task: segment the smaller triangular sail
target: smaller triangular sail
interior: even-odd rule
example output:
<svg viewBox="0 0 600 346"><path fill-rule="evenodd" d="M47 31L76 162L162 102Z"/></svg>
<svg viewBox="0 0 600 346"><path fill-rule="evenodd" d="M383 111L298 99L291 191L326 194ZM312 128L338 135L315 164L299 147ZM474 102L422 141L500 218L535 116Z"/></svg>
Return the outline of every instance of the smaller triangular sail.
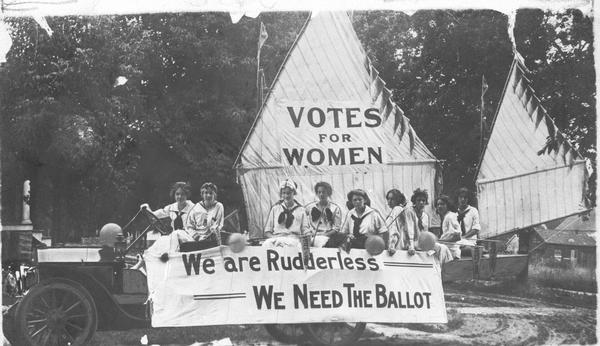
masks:
<svg viewBox="0 0 600 346"><path fill-rule="evenodd" d="M584 199L585 177L585 163L581 157L558 130L537 97L524 73L526 69L516 57L511 67L492 127L492 131L481 160L477 177L478 200L482 226L480 236L487 238L571 215L585 210Z"/></svg>

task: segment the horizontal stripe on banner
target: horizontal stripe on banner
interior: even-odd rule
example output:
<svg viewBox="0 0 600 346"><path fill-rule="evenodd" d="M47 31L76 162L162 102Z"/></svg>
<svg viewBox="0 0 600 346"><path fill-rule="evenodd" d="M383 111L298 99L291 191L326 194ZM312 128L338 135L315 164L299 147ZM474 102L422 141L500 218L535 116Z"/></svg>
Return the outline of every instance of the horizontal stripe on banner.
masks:
<svg viewBox="0 0 600 346"><path fill-rule="evenodd" d="M431 268L434 266L432 265L419 265L401 264L384 264L384 266L389 267L403 267L422 268Z"/></svg>
<svg viewBox="0 0 600 346"><path fill-rule="evenodd" d="M214 297L195 297L194 300L214 300L227 299L246 298L246 296L244 295L242 296L232 296Z"/></svg>
<svg viewBox="0 0 600 346"><path fill-rule="evenodd" d="M403 266L393 265L389 265L385 267L396 268L415 268L430 269L431 267L414 266Z"/></svg>
<svg viewBox="0 0 600 346"><path fill-rule="evenodd" d="M206 297L219 296L223 296L240 295L246 295L246 293L242 292L238 292L240 293L230 293L212 294L200 294L194 295L195 299L197 297Z"/></svg>
<svg viewBox="0 0 600 346"><path fill-rule="evenodd" d="M433 264L429 264L411 263L384 263L384 265L394 265L405 266L403 265L418 266L429 267L433 266Z"/></svg>
<svg viewBox="0 0 600 346"><path fill-rule="evenodd" d="M425 266L431 266L434 264L428 263L420 263L402 262L387 262L383 261L384 265L406 265Z"/></svg>

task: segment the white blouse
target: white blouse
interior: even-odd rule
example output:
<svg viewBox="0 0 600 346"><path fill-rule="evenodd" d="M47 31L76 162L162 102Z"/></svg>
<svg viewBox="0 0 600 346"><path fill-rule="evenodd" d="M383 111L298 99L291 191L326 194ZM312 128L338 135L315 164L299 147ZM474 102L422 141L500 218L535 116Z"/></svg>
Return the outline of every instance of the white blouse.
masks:
<svg viewBox="0 0 600 346"><path fill-rule="evenodd" d="M342 213L341 209L337 204L330 202L324 207L320 205L318 201L307 204L305 208L310 229L313 234L321 234L333 231L340 231L342 220ZM331 214L331 219L326 215L328 214L327 210L329 210ZM315 216L318 216L315 221Z"/></svg>
<svg viewBox="0 0 600 346"><path fill-rule="evenodd" d="M189 225L189 217L190 211L194 205L193 201L187 200L184 208L181 210L178 209L178 203L176 202L168 205L161 209L158 209L151 212L158 218L164 218L169 217L171 220L171 226L175 231L174 222L180 212L181 218L183 222L183 229L187 229Z"/></svg>
<svg viewBox="0 0 600 346"><path fill-rule="evenodd" d="M421 232L425 232L429 230L430 224L429 215L423 211L422 212L420 218L417 214L415 208L411 206L404 209L401 213L399 219L400 232L402 236L402 243L404 248L407 249L413 247L415 243L418 239Z"/></svg>
<svg viewBox="0 0 600 346"><path fill-rule="evenodd" d="M360 218L364 218L359 227L359 233L364 235L375 234L379 234L383 233L388 232L388 228L386 226L382 216L377 210L373 209L368 206L365 206L365 210ZM342 232L349 234L353 234L355 220L354 222L353 216L358 219L357 211L353 208L346 216L344 224L342 227Z"/></svg>
<svg viewBox="0 0 600 346"><path fill-rule="evenodd" d="M189 221L188 233L193 236L199 234L199 241L209 238L213 233L219 236L218 232L222 229L224 222L224 207L220 202L216 202L211 208L205 208L203 201L195 204L190 212Z"/></svg>
<svg viewBox="0 0 600 346"><path fill-rule="evenodd" d="M390 212L388 216L386 217L385 222L387 228L390 233L390 237L396 237L395 248L399 249L403 248L402 239L400 231L400 215L404 208L401 206L395 206Z"/></svg>
<svg viewBox="0 0 600 346"><path fill-rule="evenodd" d="M447 212L443 219L442 224L442 235L449 234L456 234L461 235L461 230L460 225L457 219L458 214L454 212ZM452 253L455 258L460 258L461 251L460 250L460 246L457 244L446 244L448 248Z"/></svg>
<svg viewBox="0 0 600 346"><path fill-rule="evenodd" d="M477 209L469 205L468 205L466 209L461 213L465 215L464 216L463 221L465 228L466 233L474 229L481 230L481 227L479 219L479 214ZM467 239L475 241L478 239L477 235L474 235Z"/></svg>
<svg viewBox="0 0 600 346"><path fill-rule="evenodd" d="M300 205L296 200L291 208L285 208L282 200L273 205L267 218L264 233L271 233L274 235L287 235L294 234L299 235L309 233L308 219L304 207ZM289 211L293 217L292 224L288 227L285 226L285 220L281 223L279 223L279 218L284 211ZM284 214L283 218L285 219L286 215Z"/></svg>

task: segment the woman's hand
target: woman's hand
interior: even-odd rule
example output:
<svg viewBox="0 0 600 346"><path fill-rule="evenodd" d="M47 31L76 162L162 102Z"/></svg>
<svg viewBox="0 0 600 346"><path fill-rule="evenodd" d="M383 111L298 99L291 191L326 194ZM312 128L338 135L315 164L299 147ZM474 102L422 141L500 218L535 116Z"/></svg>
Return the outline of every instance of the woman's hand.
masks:
<svg viewBox="0 0 600 346"><path fill-rule="evenodd" d="M455 242L460 240L461 238L460 233L456 233L452 232L453 233L447 233L443 234L440 238L440 240L448 242Z"/></svg>
<svg viewBox="0 0 600 346"><path fill-rule="evenodd" d="M408 250L408 255L410 255L411 256L415 254L415 250L414 246L410 246Z"/></svg>

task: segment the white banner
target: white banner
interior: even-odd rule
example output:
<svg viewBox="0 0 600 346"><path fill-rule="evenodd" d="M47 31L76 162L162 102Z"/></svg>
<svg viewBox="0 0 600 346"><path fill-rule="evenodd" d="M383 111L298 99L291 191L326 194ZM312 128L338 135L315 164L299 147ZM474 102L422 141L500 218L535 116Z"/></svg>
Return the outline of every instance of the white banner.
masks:
<svg viewBox="0 0 600 346"><path fill-rule="evenodd" d="M381 164L387 161L384 155L384 135L382 127L383 121L378 109L372 105L366 105L360 102L353 103L339 102L334 106L323 103L297 102L290 102L282 101L277 104L277 110L281 135L282 164L293 166L337 166L367 164Z"/></svg>
<svg viewBox="0 0 600 346"><path fill-rule="evenodd" d="M446 323L447 319L440 270L431 256L421 252L411 257L403 250L390 257L387 253L372 257L364 250L353 250L348 254L337 249L313 248L310 258L304 266L301 253L296 248L280 248L248 247L240 253L232 253L228 247L203 251L170 254L168 262L164 262L148 253L145 257L148 275L148 281L153 310L152 327L224 325L235 324L336 322Z"/></svg>

